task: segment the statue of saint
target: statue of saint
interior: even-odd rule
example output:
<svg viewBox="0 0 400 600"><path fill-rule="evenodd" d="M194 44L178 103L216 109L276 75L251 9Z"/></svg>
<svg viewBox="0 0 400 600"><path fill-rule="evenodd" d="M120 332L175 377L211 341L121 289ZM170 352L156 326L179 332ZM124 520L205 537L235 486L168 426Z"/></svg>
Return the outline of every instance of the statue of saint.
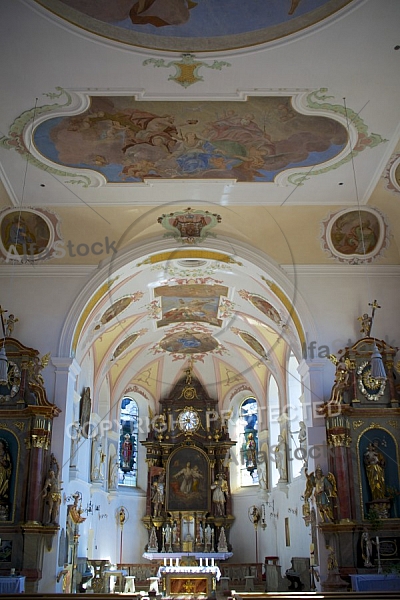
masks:
<svg viewBox="0 0 400 600"><path fill-rule="evenodd" d="M93 482L102 481L104 480L104 461L106 457L102 450L102 446L100 436L98 436L93 440L92 453L92 462L91 479Z"/></svg>
<svg viewBox="0 0 400 600"><path fill-rule="evenodd" d="M371 560L372 556L372 542L368 531L365 527L361 537L361 547L362 557L364 561L364 567L373 567Z"/></svg>
<svg viewBox="0 0 400 600"><path fill-rule="evenodd" d="M224 515L225 509L226 498L229 494L228 489L228 484L222 473L219 473L215 482L211 486L211 490L213 490L212 500L215 506L215 510L217 515Z"/></svg>
<svg viewBox="0 0 400 600"><path fill-rule="evenodd" d="M164 503L165 485L165 474L163 470L158 477L157 481L153 482L153 491L152 500L154 508L153 511L153 516L156 517L160 515Z"/></svg>
<svg viewBox="0 0 400 600"><path fill-rule="evenodd" d="M341 359L336 364L335 380L332 389L330 398L328 402L329 405L339 405L342 403L344 390L349 387L349 370L345 360Z"/></svg>
<svg viewBox="0 0 400 600"><path fill-rule="evenodd" d="M286 441L283 435L279 433L278 438L278 442L274 449L275 457L276 469L277 467L279 473L279 477L281 481L287 481L287 462L286 445Z"/></svg>
<svg viewBox="0 0 400 600"><path fill-rule="evenodd" d="M118 489L119 477L119 462L117 457L115 457L111 459L110 460L109 468L108 487L110 491L114 491Z"/></svg>
<svg viewBox="0 0 400 600"><path fill-rule="evenodd" d="M383 455L378 448L378 443L377 441L369 443L367 449L364 454L364 463L367 477L372 496L372 500L376 500L385 498L386 487L385 484L385 460Z"/></svg>
<svg viewBox="0 0 400 600"><path fill-rule="evenodd" d="M47 477L43 489L42 496L45 500L45 504L47 504L48 509L47 514L47 518L43 519L46 523L51 524L49 523L55 524L58 516L59 509L61 502L61 489L58 477L53 469L49 469Z"/></svg>
<svg viewBox="0 0 400 600"><path fill-rule="evenodd" d="M335 478L332 473L328 473L328 475L324 475L320 466L318 465L314 473L308 474L308 470L305 468L305 473L307 480L306 489L304 495L304 500L308 501L314 489L314 497L318 511L323 522L334 522L333 507L333 498L337 496L337 487Z"/></svg>

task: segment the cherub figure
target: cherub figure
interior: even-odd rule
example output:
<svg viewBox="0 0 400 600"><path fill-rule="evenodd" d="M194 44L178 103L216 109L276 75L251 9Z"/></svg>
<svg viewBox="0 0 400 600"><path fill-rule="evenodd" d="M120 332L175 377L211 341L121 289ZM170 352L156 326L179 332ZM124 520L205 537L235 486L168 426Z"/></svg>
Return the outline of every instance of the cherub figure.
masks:
<svg viewBox="0 0 400 600"><path fill-rule="evenodd" d="M15 323L19 321L19 319L17 318L15 318L14 314L10 314L6 322L6 337L11 337L13 332Z"/></svg>

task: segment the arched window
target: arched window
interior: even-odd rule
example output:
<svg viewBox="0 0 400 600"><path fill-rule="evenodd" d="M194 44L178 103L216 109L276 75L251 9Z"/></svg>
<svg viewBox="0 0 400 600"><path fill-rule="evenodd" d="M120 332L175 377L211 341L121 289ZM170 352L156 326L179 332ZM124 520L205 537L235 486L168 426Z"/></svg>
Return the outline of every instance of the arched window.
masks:
<svg viewBox="0 0 400 600"><path fill-rule="evenodd" d="M255 397L248 397L241 403L239 414L239 441L241 450L240 481L240 486L249 486L258 484L257 463L258 441L258 405Z"/></svg>
<svg viewBox="0 0 400 600"><path fill-rule="evenodd" d="M293 353L291 353L288 361L287 378L288 402L288 410L290 441L290 451L292 475L293 478L300 475L303 464L302 448L300 447L299 436L301 429L301 424L303 420L303 411L301 402L302 392L302 388L298 370L299 363Z"/></svg>
<svg viewBox="0 0 400 600"><path fill-rule="evenodd" d="M138 438L138 423L139 419L138 408L136 401L128 397L124 397L121 404L120 419L120 434L119 457L119 485L136 487L137 483L137 460Z"/></svg>

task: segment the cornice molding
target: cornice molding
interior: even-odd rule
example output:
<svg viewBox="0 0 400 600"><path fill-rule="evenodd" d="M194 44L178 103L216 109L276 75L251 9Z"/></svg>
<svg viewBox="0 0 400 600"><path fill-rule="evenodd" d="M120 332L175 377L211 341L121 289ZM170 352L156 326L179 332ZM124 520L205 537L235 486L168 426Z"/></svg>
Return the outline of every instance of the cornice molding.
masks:
<svg viewBox="0 0 400 600"><path fill-rule="evenodd" d="M400 276L400 265L355 265L337 264L331 265L327 264L323 265L293 265L281 265L281 269L290 276L314 276L318 277L323 276L338 276L360 277L364 278L373 276L386 277L396 277Z"/></svg>
<svg viewBox="0 0 400 600"><path fill-rule="evenodd" d="M0 266L0 278L4 278L33 277L49 277L53 278L58 276L65 277L87 277L93 274L93 272L97 270L98 266L96 265L38 265L18 264L14 265L8 264L4 264Z"/></svg>

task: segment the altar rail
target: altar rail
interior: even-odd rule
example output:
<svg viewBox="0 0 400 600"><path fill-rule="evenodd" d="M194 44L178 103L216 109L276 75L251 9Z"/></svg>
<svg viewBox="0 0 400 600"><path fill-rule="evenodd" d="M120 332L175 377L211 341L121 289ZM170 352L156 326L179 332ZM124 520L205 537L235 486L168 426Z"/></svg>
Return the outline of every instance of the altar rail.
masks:
<svg viewBox="0 0 400 600"><path fill-rule="evenodd" d="M255 584L262 584L262 563L243 563L239 564L229 563L220 563L219 566L221 573L221 577L230 577L230 584L233 589L235 585L244 585L247 576L253 576Z"/></svg>
<svg viewBox="0 0 400 600"><path fill-rule="evenodd" d="M150 563L128 563L118 564L118 569L124 569L127 573L127 575L135 577L135 586L137 590L141 588L148 589L149 585L149 577L156 577L158 572L159 568L164 564L162 560L160 561L153 561Z"/></svg>

